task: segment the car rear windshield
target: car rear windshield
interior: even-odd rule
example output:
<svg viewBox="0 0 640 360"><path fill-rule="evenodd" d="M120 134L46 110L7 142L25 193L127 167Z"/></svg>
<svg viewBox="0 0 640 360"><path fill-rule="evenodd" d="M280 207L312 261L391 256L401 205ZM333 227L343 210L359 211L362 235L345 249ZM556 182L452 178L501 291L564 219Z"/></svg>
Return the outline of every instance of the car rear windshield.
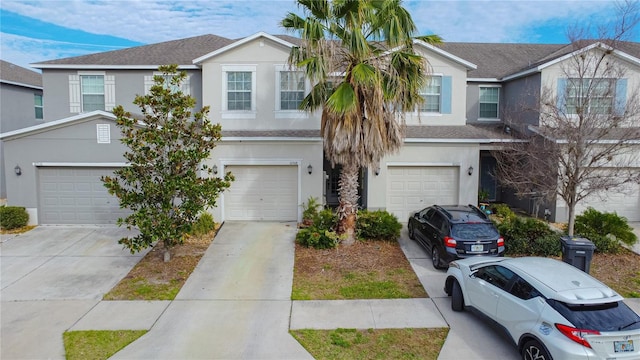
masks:
<svg viewBox="0 0 640 360"><path fill-rule="evenodd" d="M487 223L466 223L464 224L456 224L452 226L451 234L454 238L458 239L469 240L481 238L484 239L496 238L499 234L497 230L493 224Z"/></svg>
<svg viewBox="0 0 640 360"><path fill-rule="evenodd" d="M603 304L589 305L575 305L567 304L551 299L547 299L548 303L556 310L576 327L581 329L603 331L601 332L640 329L640 316L633 311L622 301Z"/></svg>

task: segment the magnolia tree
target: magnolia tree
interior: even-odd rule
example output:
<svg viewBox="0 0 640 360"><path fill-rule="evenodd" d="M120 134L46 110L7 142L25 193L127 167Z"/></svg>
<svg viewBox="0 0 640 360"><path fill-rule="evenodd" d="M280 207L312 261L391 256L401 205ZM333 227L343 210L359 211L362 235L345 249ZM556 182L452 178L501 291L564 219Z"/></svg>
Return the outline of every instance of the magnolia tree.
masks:
<svg viewBox="0 0 640 360"><path fill-rule="evenodd" d="M592 201L613 191L625 191L629 184L640 183L640 97L638 93L637 66L630 63L624 54L624 48L631 45L622 40L638 22L638 13L636 3L626 3L620 10L619 23L599 28L598 35L599 40L586 40L588 32L572 30L570 34L571 44L564 57L550 72L555 74L553 81L543 85L540 94L535 96L540 101L530 108L519 106L520 117L528 111L535 113L539 120L539 126L528 128L530 134L494 153L498 161L496 173L502 184L512 188L522 195L535 195L550 201L560 199L565 202L568 210L568 233L573 235L577 204L588 198Z"/></svg>
<svg viewBox="0 0 640 360"><path fill-rule="evenodd" d="M122 135L121 142L129 148L124 154L129 165L115 171L113 176L104 176L102 180L109 193L118 196L121 208L132 210L127 217L118 219L118 224L139 230L138 236L122 238L119 242L134 253L149 247L161 240L165 247L165 260L169 260L170 248L183 242L184 237L201 212L215 204L220 192L228 188L233 178L229 172L222 178L212 176L212 170L202 162L209 157L221 135L221 125L211 123L207 116L210 108L206 107L196 112L191 112L196 104L195 99L180 90L186 76L186 72L178 71L177 65L169 65L158 68L162 74L154 76L154 84L147 95L136 97L133 103L139 106L142 113L141 117L134 117L119 105L113 110Z"/></svg>

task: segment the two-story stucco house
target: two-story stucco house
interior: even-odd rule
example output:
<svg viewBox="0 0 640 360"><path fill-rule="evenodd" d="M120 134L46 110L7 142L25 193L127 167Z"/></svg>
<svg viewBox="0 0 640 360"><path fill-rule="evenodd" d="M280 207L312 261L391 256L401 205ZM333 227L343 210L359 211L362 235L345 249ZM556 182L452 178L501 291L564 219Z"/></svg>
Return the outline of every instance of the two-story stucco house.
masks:
<svg viewBox="0 0 640 360"><path fill-rule="evenodd" d="M212 213L217 221L250 220L300 221L303 203L313 196L331 205L337 201L337 169L332 169L324 157L320 129L320 114L297 111L298 103L310 88L302 73L287 66L289 51L300 41L296 38L258 33L245 38L234 40L208 35L115 51L37 63L32 66L42 69L47 102L46 123L25 129L1 134L6 146L6 161L21 165L22 175L7 178L9 204L27 206L33 223L46 224L75 223L114 223L120 213L117 200L106 193L98 177L124 165L119 132L109 111L118 103L133 113L140 112L132 103L134 95L147 92L158 65L176 63L189 74L183 89L196 98L199 106L209 105L211 121L222 124L223 136L208 161L218 174L230 171L237 177L230 189L223 193ZM371 209L386 209L405 222L411 212L432 204L477 203L478 189L489 190L490 200L502 200L502 192L492 174L495 163L490 151L513 139L501 118L502 109L532 86L540 88L548 69L540 64L554 61L569 53L565 45L447 43L437 47L417 42L417 48L429 62L432 72L429 84L424 90L425 104L407 116L406 141L400 151L383 159L378 167L361 171L361 206ZM640 76L637 51L626 55L635 77ZM631 219L640 220L640 189L629 212ZM526 119L531 125L537 125L536 119Z"/></svg>
<svg viewBox="0 0 640 360"><path fill-rule="evenodd" d="M0 59L0 132L7 132L35 125L43 122L43 102L42 79L41 74ZM6 198L5 169L4 161L0 161L0 198ZM2 143L0 140L0 159L2 159L4 152ZM10 167L10 172L15 172L14 168Z"/></svg>

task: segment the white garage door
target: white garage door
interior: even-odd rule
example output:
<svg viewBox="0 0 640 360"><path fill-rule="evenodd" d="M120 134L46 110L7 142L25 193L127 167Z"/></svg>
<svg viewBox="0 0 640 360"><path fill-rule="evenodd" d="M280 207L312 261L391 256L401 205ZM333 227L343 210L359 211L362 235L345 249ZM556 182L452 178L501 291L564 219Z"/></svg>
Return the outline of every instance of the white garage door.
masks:
<svg viewBox="0 0 640 360"><path fill-rule="evenodd" d="M617 190L606 194L606 196L593 196L584 200L578 204L576 213L580 214L589 206L601 212L614 212L632 222L640 222L640 185L634 184L629 184L622 190Z"/></svg>
<svg viewBox="0 0 640 360"><path fill-rule="evenodd" d="M448 205L453 204L458 204L458 180L459 176L457 167L410 167L392 166L388 167L387 190L387 210L396 215L401 222L406 222L412 212L434 204Z"/></svg>
<svg viewBox="0 0 640 360"><path fill-rule="evenodd" d="M115 224L118 218L126 216L128 212L119 208L119 203L116 197L109 194L99 178L104 175L111 175L114 169L104 168L69 168L39 168L38 172L39 190L39 207L38 216L40 224Z"/></svg>
<svg viewBox="0 0 640 360"><path fill-rule="evenodd" d="M224 207L226 220L250 220L273 221L297 221L298 207L298 174L297 166L256 165L246 166L234 166L226 166L225 171L231 171L235 178L228 190L224 192Z"/></svg>

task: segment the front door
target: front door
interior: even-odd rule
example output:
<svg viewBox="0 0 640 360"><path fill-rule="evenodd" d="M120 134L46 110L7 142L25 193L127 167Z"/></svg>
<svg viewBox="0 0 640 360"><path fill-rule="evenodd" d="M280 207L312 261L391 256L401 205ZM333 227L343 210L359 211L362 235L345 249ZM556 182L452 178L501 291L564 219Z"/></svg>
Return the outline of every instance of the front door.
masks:
<svg viewBox="0 0 640 360"><path fill-rule="evenodd" d="M331 167L331 164L325 157L323 169L325 174L325 198L327 206L333 208L337 207L339 203L339 192L338 194L339 180L342 166L336 163L335 167ZM367 173L365 169L361 169L359 178L358 193L359 197L358 204L360 208L366 208L366 189Z"/></svg>

